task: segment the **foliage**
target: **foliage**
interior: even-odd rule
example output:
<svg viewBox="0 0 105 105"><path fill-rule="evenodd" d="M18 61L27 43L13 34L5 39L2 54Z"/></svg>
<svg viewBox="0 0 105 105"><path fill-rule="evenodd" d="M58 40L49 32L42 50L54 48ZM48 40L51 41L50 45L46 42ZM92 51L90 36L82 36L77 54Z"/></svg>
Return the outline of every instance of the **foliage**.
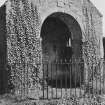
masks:
<svg viewBox="0 0 105 105"><path fill-rule="evenodd" d="M84 29L85 33L84 31L85 41L82 46L83 50L83 55L84 61L87 66L87 68L86 68L88 71L89 75L87 74L88 75L88 79L89 81L93 80L94 77L93 78L93 74L95 77L95 75L99 74L100 70L101 71L99 67L100 67L100 52L99 54L100 50L100 46L99 48L100 45L98 37L96 35L95 30L96 32L93 19L94 17L92 14L92 9L88 7L88 5L87 1L84 0L83 3L83 14L85 18L85 22Z"/></svg>
<svg viewBox="0 0 105 105"><path fill-rule="evenodd" d="M40 29L40 20L38 12L37 6L34 6L30 1L26 0L12 0L7 2L7 13L6 17L7 21L6 26L7 24L7 46L8 60L8 64L11 68L12 82L15 87L16 91L21 93L24 95L28 94L29 90L33 87L33 85L37 88L35 89L39 88L39 82L41 67L40 69L41 61L41 44L39 35ZM34 72L38 75L33 75L33 73ZM38 64L40 65L37 65Z"/></svg>

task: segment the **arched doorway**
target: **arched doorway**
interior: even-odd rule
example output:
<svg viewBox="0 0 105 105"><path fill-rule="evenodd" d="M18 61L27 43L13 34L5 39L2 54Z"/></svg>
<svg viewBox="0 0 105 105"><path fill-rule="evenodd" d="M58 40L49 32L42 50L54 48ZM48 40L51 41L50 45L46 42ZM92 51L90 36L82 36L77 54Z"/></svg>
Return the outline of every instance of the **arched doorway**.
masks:
<svg viewBox="0 0 105 105"><path fill-rule="evenodd" d="M41 38L42 36L42 41L43 57L43 62L47 61L47 62L51 63L56 61L54 60L59 60L70 59L72 55L70 40L71 38L71 33L70 33L68 28L64 22L57 18L53 17L48 17L50 18L46 19L43 25L42 29ZM70 48L69 55L67 55L66 48Z"/></svg>
<svg viewBox="0 0 105 105"><path fill-rule="evenodd" d="M60 84L61 77L63 82L65 85L65 78L67 81L66 86L69 82L69 84L68 88L70 85L70 81L72 81L71 84L73 84L79 85L80 81L81 72L79 72L80 67L75 69L75 65L72 65L71 62L75 56L76 59L79 59L82 55L81 50L82 40L82 34L81 29L77 21L70 15L63 13L58 12L52 14L46 18L42 25L41 31L42 45L42 59L44 65L44 63L48 64L44 66L44 71L47 76L47 80L48 84L55 86L56 82L55 84L56 80L59 86ZM62 60L62 64L57 63L56 61L61 62ZM67 62L71 64L68 66ZM77 80L76 83L74 83L75 81L76 80ZM53 80L53 84L52 82ZM59 87L58 85L57 87ZM66 64L63 64L64 63ZM83 73L82 74L83 76Z"/></svg>

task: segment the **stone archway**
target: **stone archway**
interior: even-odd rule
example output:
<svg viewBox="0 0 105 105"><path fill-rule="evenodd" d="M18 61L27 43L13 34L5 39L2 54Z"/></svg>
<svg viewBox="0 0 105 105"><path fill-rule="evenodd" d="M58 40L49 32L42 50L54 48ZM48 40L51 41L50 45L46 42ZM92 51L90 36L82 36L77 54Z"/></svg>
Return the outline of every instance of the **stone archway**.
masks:
<svg viewBox="0 0 105 105"><path fill-rule="evenodd" d="M65 31L69 30L68 31L67 33L71 34L70 35L66 35L73 41L71 41L72 47L74 49L72 49L74 53L73 53L72 57L73 56L77 58L82 56L81 52L82 38L82 33L81 28L79 24L76 19L72 16L68 14L61 12L57 12L53 13L45 19L45 20L42 25L41 32L41 36L44 36L42 31L44 30L44 27L47 22L48 19L48 21L52 19L51 18L61 21L64 25L65 23L65 26L67 30Z"/></svg>
<svg viewBox="0 0 105 105"><path fill-rule="evenodd" d="M49 63L48 64L56 62L54 61L58 61L62 60L64 62L66 58L67 63L68 62L74 57L74 58L79 59L81 57L82 57L81 49L82 47L82 34L81 29L77 21L70 15L64 13L58 12L56 12L47 17L43 23L41 28L42 46L42 59L43 63L45 62ZM77 82L77 86L80 81L79 77L80 79L81 72L79 72L76 68L76 71L74 72L72 72L72 77L68 76L70 75L67 76L71 78L74 77L72 80L73 81L78 80ZM62 70L66 68L58 67L58 78L59 78L65 74L65 72L66 71ZM53 64L53 75L55 78L55 68ZM48 67L49 71L48 69L49 76L51 71L50 68L51 67ZM71 68L74 69L74 67ZM46 69L45 67L44 69ZM78 73L75 73L76 72ZM83 76L83 73L82 74ZM49 77L50 79L50 76Z"/></svg>
<svg viewBox="0 0 105 105"><path fill-rule="evenodd" d="M45 35L42 35L43 33L44 27L47 22L48 19L48 21L52 19L51 18L55 19L54 18L57 20L57 19L63 23L64 25L65 23L66 30L68 27L68 31L67 34L68 32L72 35L68 35L71 39L73 41L71 41L74 54L73 52L73 56L77 58L82 56L81 53L82 38L82 32L79 24L76 20L75 18L68 14L60 12L57 12L53 13L44 20L46 21L43 22L41 30L41 36L43 36Z"/></svg>

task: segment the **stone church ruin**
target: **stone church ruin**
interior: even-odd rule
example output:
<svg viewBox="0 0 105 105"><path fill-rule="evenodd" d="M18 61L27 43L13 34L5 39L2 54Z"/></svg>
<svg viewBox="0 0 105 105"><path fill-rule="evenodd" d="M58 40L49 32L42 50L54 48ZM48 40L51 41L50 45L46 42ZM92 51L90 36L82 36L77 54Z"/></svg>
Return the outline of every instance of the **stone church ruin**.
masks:
<svg viewBox="0 0 105 105"><path fill-rule="evenodd" d="M0 54L0 94L4 94L10 90L14 90L14 94L19 95L26 97L35 97L39 98L39 94L43 86L43 82L44 82L50 86L55 87L56 82L57 80L58 84L62 77L65 85L65 77L67 80L67 84L74 84L80 86L83 81L86 82L90 80L92 75L91 72L100 69L96 69L99 61L103 57L102 30L102 15L92 3L88 0L8 0L5 4L1 6L0 11L0 49L1 47ZM48 78L43 81L43 76L43 75ZM52 81L55 81L53 84L54 86L51 85ZM100 70L103 72L103 69ZM57 86L60 88L62 87ZM70 88L70 86L67 87Z"/></svg>

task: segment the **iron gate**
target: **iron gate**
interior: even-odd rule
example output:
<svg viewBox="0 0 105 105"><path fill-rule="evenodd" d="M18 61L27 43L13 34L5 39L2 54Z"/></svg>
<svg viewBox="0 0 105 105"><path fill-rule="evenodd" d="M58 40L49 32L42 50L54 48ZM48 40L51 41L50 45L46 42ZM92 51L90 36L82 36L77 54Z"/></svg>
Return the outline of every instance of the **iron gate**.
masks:
<svg viewBox="0 0 105 105"><path fill-rule="evenodd" d="M99 72L95 74L94 70L93 69L91 75L92 77L90 81L89 79L87 83L85 79L86 75L90 76L90 74L89 69L86 73L84 67L84 62L80 61L82 60L76 60L76 58L73 62L73 60L67 61L58 61L50 63L46 62L43 62L42 65L42 76L39 81L41 85L40 98L43 99L56 99L60 98L65 94L72 95L80 97L86 94L87 93L88 95L93 94L103 94L105 89L104 90L105 84L105 79L104 81L105 76L104 67L105 69L105 64L104 60L100 60L97 65L95 70ZM24 85L25 83L25 87L20 89L20 93L22 97L25 89L27 95L29 92L29 81L28 73L30 73L29 69L25 69L24 67L24 70L19 73L25 74L25 76L20 75L21 84ZM30 67L34 65L33 64L25 63L25 67L30 66ZM38 73L38 71L34 71L36 72L33 72L33 75L37 77ZM12 78L16 79L16 77L18 74L17 75L14 69L14 77ZM14 87L14 86L10 84L10 87L12 91ZM8 93L8 88L7 91ZM39 63L38 65L40 65ZM23 78L24 77L26 78Z"/></svg>

